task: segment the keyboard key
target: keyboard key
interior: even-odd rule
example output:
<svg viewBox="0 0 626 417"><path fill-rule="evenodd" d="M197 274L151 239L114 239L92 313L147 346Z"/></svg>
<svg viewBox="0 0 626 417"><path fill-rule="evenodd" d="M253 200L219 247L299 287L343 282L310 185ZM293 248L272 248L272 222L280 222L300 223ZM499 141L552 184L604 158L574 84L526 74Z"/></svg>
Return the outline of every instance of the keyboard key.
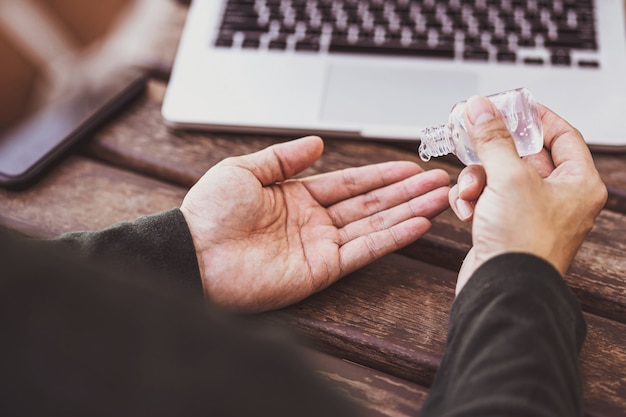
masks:
<svg viewBox="0 0 626 417"><path fill-rule="evenodd" d="M526 64L533 65L542 65L544 64L544 60L541 58L535 58L529 57L524 59L524 63Z"/></svg>
<svg viewBox="0 0 626 417"><path fill-rule="evenodd" d="M502 47L506 47L509 43L507 37L503 36L496 35L491 38L491 43L492 45L500 48Z"/></svg>
<svg viewBox="0 0 626 417"><path fill-rule="evenodd" d="M478 47L480 46L482 42L480 37L476 36L466 36L464 40L465 45L468 47L473 48Z"/></svg>
<svg viewBox="0 0 626 417"><path fill-rule="evenodd" d="M515 52L509 51L500 51L496 53L496 58L498 62L508 62L512 63L516 62L517 58L517 56Z"/></svg>
<svg viewBox="0 0 626 417"><path fill-rule="evenodd" d="M559 30L555 39L546 39L545 46L549 48L565 48L588 49L594 50L597 49L597 45L595 37L595 33L587 31L568 30L563 29Z"/></svg>
<svg viewBox="0 0 626 417"><path fill-rule="evenodd" d="M283 50L287 48L287 41L284 39L274 39L276 40L271 40L268 45L268 49L275 50Z"/></svg>
<svg viewBox="0 0 626 417"><path fill-rule="evenodd" d="M477 50L467 50L463 52L463 57L465 60L478 61L487 61L489 57L489 55L488 51L476 49Z"/></svg>
<svg viewBox="0 0 626 417"><path fill-rule="evenodd" d="M401 44L394 44L396 45L387 44L383 47L374 43L360 43L356 44L333 42L329 46L329 52L334 53L378 54L404 56L414 56L436 58L454 58L454 49L447 47L439 47L431 48L426 45L416 44L412 44L406 47Z"/></svg>
<svg viewBox="0 0 626 417"><path fill-rule="evenodd" d="M578 63L579 67L592 68L599 68L600 66L599 62L595 60L579 60Z"/></svg>
<svg viewBox="0 0 626 417"><path fill-rule="evenodd" d="M317 37L309 37L311 38L306 38L299 40L296 44L295 49L298 51L319 51L320 47L320 39Z"/></svg>
<svg viewBox="0 0 626 417"><path fill-rule="evenodd" d="M530 37L523 37L518 40L518 46L521 47L535 47L536 45L535 39Z"/></svg>
<svg viewBox="0 0 626 417"><path fill-rule="evenodd" d="M284 25L280 27L279 32L282 34L288 34L286 35L292 34L296 32L296 28L295 25L291 25L287 26Z"/></svg>
<svg viewBox="0 0 626 417"><path fill-rule="evenodd" d="M563 66L570 66L571 64L571 59L569 50L554 50L551 56L551 61L552 65Z"/></svg>
<svg viewBox="0 0 626 417"><path fill-rule="evenodd" d="M264 0L228 0L215 44L220 47L233 46L234 33L245 32L242 48L257 48L262 35L271 36L268 49L288 50L287 38L295 34L299 37L318 38L331 34L330 53L356 53L441 58L452 59L460 54L464 59L482 61L493 59L498 62L516 63L518 55L517 48L536 48L536 39L543 39L544 47L554 51L547 62L553 65L573 65L570 55L561 51L598 49L594 4L593 0L484 0L480 1L462 0ZM320 43L302 39L294 45L296 51L320 51ZM529 64L544 65L543 59L531 57L523 61ZM575 62L580 66L599 64L592 59ZM460 44L455 40L463 33L465 41ZM497 49L495 54L488 53L487 47Z"/></svg>
<svg viewBox="0 0 626 417"><path fill-rule="evenodd" d="M231 38L223 38L221 37L216 40L215 45L218 47L231 47L233 44L233 39Z"/></svg>
<svg viewBox="0 0 626 417"><path fill-rule="evenodd" d="M258 38L253 38L251 39L245 38L242 43L242 48L257 48L260 46L260 42Z"/></svg>
<svg viewBox="0 0 626 417"><path fill-rule="evenodd" d="M235 32L227 30L221 30L218 35L218 37L215 43L216 46L221 47L231 47L233 44L234 36Z"/></svg>

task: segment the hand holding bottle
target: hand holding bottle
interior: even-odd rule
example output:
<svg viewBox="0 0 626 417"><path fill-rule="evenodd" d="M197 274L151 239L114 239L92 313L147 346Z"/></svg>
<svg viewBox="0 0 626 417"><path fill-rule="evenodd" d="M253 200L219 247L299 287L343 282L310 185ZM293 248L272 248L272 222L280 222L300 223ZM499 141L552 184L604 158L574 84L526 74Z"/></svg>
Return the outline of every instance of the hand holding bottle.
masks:
<svg viewBox="0 0 626 417"><path fill-rule="evenodd" d="M537 104L530 91L526 88L519 88L492 95L487 97L495 106L503 116L507 127L515 144L519 156L526 156L540 152L543 148L543 131ZM455 154L464 165L480 164L481 162L468 137L466 124L464 118L466 101L457 103L453 106L446 124L427 128L421 131L418 152L422 160L427 161L434 156L440 156L450 153Z"/></svg>
<svg viewBox="0 0 626 417"><path fill-rule="evenodd" d="M472 229L473 247L469 252L459 273L457 295L476 269L488 259L505 252L522 252L534 254L553 264L561 274L565 273L587 233L591 228L607 197L607 191L596 169L590 153L580 133L557 115L540 105L539 110L544 132L544 149L541 153L521 159L517 153L511 136L500 113L490 101L483 97L472 97L467 103L464 117L471 142L483 165L470 165L461 172L457 183L449 193L450 205L462 221L473 221Z"/></svg>

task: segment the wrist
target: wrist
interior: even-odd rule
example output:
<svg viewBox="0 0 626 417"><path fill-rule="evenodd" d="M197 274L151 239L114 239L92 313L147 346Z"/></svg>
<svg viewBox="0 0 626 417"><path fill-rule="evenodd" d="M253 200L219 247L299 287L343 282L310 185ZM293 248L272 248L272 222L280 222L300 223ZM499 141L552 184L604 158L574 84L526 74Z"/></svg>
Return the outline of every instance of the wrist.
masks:
<svg viewBox="0 0 626 417"><path fill-rule="evenodd" d="M455 294L457 297L470 280L481 267L486 264L499 257L510 255L529 256L540 260L548 264L563 277L569 266L571 259L558 258L555 256L545 256L534 251L528 250L504 250L491 252L487 255L479 254L474 246L468 253L464 260L459 272L456 285Z"/></svg>

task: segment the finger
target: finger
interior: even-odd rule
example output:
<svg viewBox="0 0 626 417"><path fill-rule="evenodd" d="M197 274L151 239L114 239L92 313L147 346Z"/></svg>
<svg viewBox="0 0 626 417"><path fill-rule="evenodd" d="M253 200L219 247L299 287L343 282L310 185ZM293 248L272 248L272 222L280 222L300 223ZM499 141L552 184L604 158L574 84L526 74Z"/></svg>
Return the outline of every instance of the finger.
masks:
<svg viewBox="0 0 626 417"><path fill-rule="evenodd" d="M457 182L458 186L458 197L468 201L477 200L486 185L486 175L484 169L481 165L471 165L464 168L459 175Z"/></svg>
<svg viewBox="0 0 626 417"><path fill-rule="evenodd" d="M475 203L475 201L470 201L459 198L459 188L458 184L450 189L448 196L449 200L449 204L456 216L461 220L467 222L471 221L473 218Z"/></svg>
<svg viewBox="0 0 626 417"><path fill-rule="evenodd" d="M441 187L411 200L405 203L381 212L377 212L370 216L348 224L339 230L340 236L340 245L343 245L350 241L369 234L390 229L398 224L415 217L422 217L431 218L439 214L448 207L447 197L448 193L448 187Z"/></svg>
<svg viewBox="0 0 626 417"><path fill-rule="evenodd" d="M466 103L464 114L467 129L471 142L483 165L488 178L492 181L506 181L512 169L522 164L510 133L500 112L486 97L473 96Z"/></svg>
<svg viewBox="0 0 626 417"><path fill-rule="evenodd" d="M320 137L310 136L287 142L276 144L254 153L242 156L225 159L222 163L224 165L237 166L248 170L265 186L284 181L301 172L312 165L321 155L323 151L323 142Z"/></svg>
<svg viewBox="0 0 626 417"><path fill-rule="evenodd" d="M541 178L546 178L554 171L555 167L552 157L549 151L544 147L539 153L526 156L521 158L529 165L534 168Z"/></svg>
<svg viewBox="0 0 626 417"><path fill-rule="evenodd" d="M383 163L351 168L313 176L302 180L302 182L313 197L317 201L323 206L329 206L338 202L405 179L423 171L421 167L413 162L403 161L393 161Z"/></svg>
<svg viewBox="0 0 626 417"><path fill-rule="evenodd" d="M593 164L593 160L588 147L579 131L559 116L543 105L539 104L539 111L544 129L544 146L551 151L551 155L555 166L557 167L568 161L574 162L577 165L581 165L587 167Z"/></svg>
<svg viewBox="0 0 626 417"><path fill-rule="evenodd" d="M587 195L587 201L592 204L597 203L595 210L599 211L605 204L607 197L606 187L597 170L590 151L579 131L574 128L561 118L544 106L539 105L539 110L543 123L550 124L551 128L545 143L546 148L551 149L552 158L556 167L552 174L546 179L551 182L563 180L571 183L576 178L578 193Z"/></svg>
<svg viewBox="0 0 626 417"><path fill-rule="evenodd" d="M388 229L362 236L356 239L352 240L340 247L339 251L340 263L340 276L344 276L372 262L413 242L429 230L431 224L428 219L421 217L416 217L405 221Z"/></svg>
<svg viewBox="0 0 626 417"><path fill-rule="evenodd" d="M428 192L449 184L449 176L444 170L432 170L417 174L403 180L361 195L356 196L342 201L328 208L328 214L332 219L335 226L342 227L350 223L395 206L402 204Z"/></svg>

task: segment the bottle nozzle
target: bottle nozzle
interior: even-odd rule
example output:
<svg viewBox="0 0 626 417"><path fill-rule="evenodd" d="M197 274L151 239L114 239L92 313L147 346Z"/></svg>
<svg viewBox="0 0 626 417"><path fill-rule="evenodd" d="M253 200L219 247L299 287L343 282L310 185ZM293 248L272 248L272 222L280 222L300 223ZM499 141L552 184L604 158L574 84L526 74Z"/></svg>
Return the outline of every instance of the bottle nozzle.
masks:
<svg viewBox="0 0 626 417"><path fill-rule="evenodd" d="M424 143L423 139L418 148L418 152L420 157L424 162L428 162L431 158L431 156L429 152L427 150L425 145L425 141Z"/></svg>
<svg viewBox="0 0 626 417"><path fill-rule="evenodd" d="M418 152L421 159L426 162L430 160L432 156L436 157L448 154L454 151L454 144L451 139L452 134L448 125L442 125L440 126L427 128L421 131L420 136L421 143L418 149Z"/></svg>

